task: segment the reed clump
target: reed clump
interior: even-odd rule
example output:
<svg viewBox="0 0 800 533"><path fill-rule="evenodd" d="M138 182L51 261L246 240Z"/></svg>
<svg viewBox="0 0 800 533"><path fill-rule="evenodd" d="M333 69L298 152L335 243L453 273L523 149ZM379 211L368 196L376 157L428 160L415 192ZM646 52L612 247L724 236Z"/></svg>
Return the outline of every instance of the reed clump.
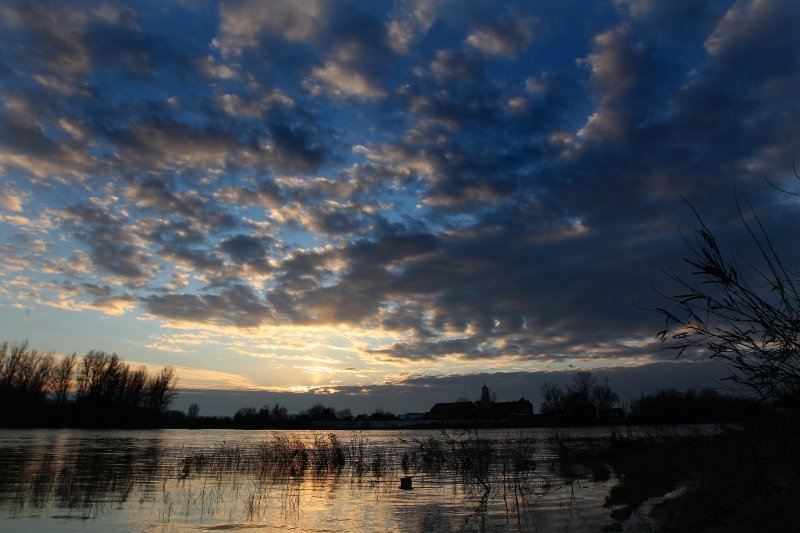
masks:
<svg viewBox="0 0 800 533"><path fill-rule="evenodd" d="M277 434L265 441L250 447L233 446L225 444L213 450L193 452L180 459L178 466L178 477L184 479L191 476L213 474L256 474L275 478L288 477L302 477L308 473L323 475L333 472L339 473L345 469L350 469L354 477L359 477L370 471L377 475L386 470L387 458L377 451L370 457L366 451L363 439L354 438L348 443L344 442L336 435L332 433L325 435L314 435L311 441L305 440L296 435Z"/></svg>
<svg viewBox="0 0 800 533"><path fill-rule="evenodd" d="M504 487L508 485L532 487L531 483L536 467L534 456L536 445L535 439L522 437L514 438L510 436L497 440L481 438L475 430L451 434L444 432L437 436L433 436L423 439L411 439L410 450L403 458L404 472L416 468L423 472L435 474L449 473L457 477L466 485L480 489L487 493L496 487Z"/></svg>

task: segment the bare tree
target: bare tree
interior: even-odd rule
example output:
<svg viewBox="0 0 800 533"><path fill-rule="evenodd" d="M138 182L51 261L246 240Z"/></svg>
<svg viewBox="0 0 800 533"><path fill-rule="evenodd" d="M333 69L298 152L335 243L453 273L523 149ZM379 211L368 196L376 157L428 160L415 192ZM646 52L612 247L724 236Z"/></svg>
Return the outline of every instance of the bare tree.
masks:
<svg viewBox="0 0 800 533"><path fill-rule="evenodd" d="M552 383L545 383L541 389L541 410L542 414L559 415L564 414L566 399L564 390L558 384Z"/></svg>
<svg viewBox="0 0 800 533"><path fill-rule="evenodd" d="M77 361L77 355L73 353L66 356L60 361L55 370L52 381L52 387L55 397L57 405L63 405L67 402L68 395L72 387L73 376Z"/></svg>
<svg viewBox="0 0 800 533"><path fill-rule="evenodd" d="M273 407L271 411L271 418L276 421L284 421L288 419L288 410L284 407L277 403Z"/></svg>
<svg viewBox="0 0 800 533"><path fill-rule="evenodd" d="M729 365L733 371L728 379L753 392L764 401L800 403L800 274L783 263L763 225L750 206L753 221L749 222L740 207L739 214L750 239L758 251L757 257L748 259L739 256L725 257L711 231L698 216L700 226L693 241L687 241L691 254L684 260L695 269L688 278L670 274L681 288L679 294L667 297L673 304L670 309L657 309L665 318L665 328L656 335L680 356L686 352L705 352Z"/></svg>
<svg viewBox="0 0 800 533"><path fill-rule="evenodd" d="M592 395L592 391L596 384L597 379L590 371L580 370L573 374L572 378L573 384L567 388L569 393L578 403L587 404L591 404Z"/></svg>
<svg viewBox="0 0 800 533"><path fill-rule="evenodd" d="M619 396L606 384L601 385L595 385L592 389L592 404L598 409L609 409L614 407L619 400Z"/></svg>
<svg viewBox="0 0 800 533"><path fill-rule="evenodd" d="M148 406L155 412L160 414L164 413L175 396L175 388L177 381L173 368L169 367L164 367L159 374L148 377L145 388L148 398Z"/></svg>

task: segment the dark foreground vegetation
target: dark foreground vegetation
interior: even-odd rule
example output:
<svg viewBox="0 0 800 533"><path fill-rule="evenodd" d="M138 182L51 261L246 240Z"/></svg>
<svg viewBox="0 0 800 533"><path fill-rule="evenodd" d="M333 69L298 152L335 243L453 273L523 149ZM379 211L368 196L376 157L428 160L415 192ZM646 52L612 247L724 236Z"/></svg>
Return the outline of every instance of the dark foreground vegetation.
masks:
<svg viewBox="0 0 800 533"><path fill-rule="evenodd" d="M758 411L759 406L752 398L720 393L713 389L694 390L688 389L682 392L675 389L664 389L655 392L642 394L639 398L630 402L626 414L626 422L630 425L664 425L742 422L751 418Z"/></svg>
<svg viewBox="0 0 800 533"><path fill-rule="evenodd" d="M714 436L689 439L653 439L629 443L617 440L604 453L623 480L609 495L608 505L621 505L614 511L622 518L650 497L672 495L654 507L650 513L659 531L800 531L800 491L796 485L800 469L800 292L800 270L785 263L754 209L744 210L736 200L745 238L756 252L749 257L724 252L711 229L696 214L699 225L694 240L687 240L689 254L684 261L692 268L688 274L669 274L677 289L659 311L666 323L657 336L678 356L706 356L726 364L732 371L727 379L759 400L760 408L739 427ZM792 197L800 194L779 189Z"/></svg>
<svg viewBox="0 0 800 533"><path fill-rule="evenodd" d="M729 532L777 532L800 531L800 492L796 487L800 466L800 419L794 414L763 411L745 423L727 427L712 435L680 435L665 428L632 438L621 431L608 443L576 451L565 444L559 452L562 469L580 467L590 471L596 480L608 479L612 473L621 481L610 490L606 504L614 521L605 530L620 531L634 525L625 521L631 520L639 524L637 530L673 532L700 531Z"/></svg>
<svg viewBox="0 0 800 533"><path fill-rule="evenodd" d="M144 367L133 369L116 355L93 350L83 356L73 354L57 359L53 353L45 353L29 348L27 342L16 344L5 342L0 346L0 427L158 427L175 393L176 379L172 368L164 368L158 374L150 375Z"/></svg>

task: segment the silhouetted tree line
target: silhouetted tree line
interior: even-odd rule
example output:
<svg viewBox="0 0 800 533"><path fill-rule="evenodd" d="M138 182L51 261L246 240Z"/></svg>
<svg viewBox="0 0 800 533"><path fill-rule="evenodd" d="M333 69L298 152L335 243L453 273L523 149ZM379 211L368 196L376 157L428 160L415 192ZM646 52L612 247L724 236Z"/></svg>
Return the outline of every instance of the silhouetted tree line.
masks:
<svg viewBox="0 0 800 533"><path fill-rule="evenodd" d="M679 391L675 389L666 389L643 394L638 399L628 402L624 415L625 421L630 424L668 424L740 422L754 412L756 402L751 398L727 395L711 389ZM553 383L543 384L541 391L541 413L556 423L584 424L603 419L602 412L619 407L619 396L606 384L602 384L590 371L578 371L572 377L572 382L566 386Z"/></svg>
<svg viewBox="0 0 800 533"><path fill-rule="evenodd" d="M618 403L619 397L608 385L599 383L597 378L589 371L577 371L572 377L572 383L565 387L555 383L545 383L541 390L541 414L549 417L569 419L578 423L597 419L598 415L602 410L614 408Z"/></svg>
<svg viewBox="0 0 800 533"><path fill-rule="evenodd" d="M28 347L28 343L14 344L5 342L0 345L0 423L4 427L35 426L94 427L143 427L158 426L175 394L176 377L172 368L163 368L158 374L149 375L144 367L134 369L115 354L92 350L82 357L74 353L59 359L52 353L45 353Z"/></svg>
<svg viewBox="0 0 800 533"><path fill-rule="evenodd" d="M698 391L691 389L681 392L675 389L665 389L649 394L643 394L636 400L630 402L628 413L628 422L636 424L668 424L736 422L741 421L750 414L755 412L756 405L754 400L737 396L722 394L712 389L706 389Z"/></svg>
<svg viewBox="0 0 800 533"><path fill-rule="evenodd" d="M287 408L277 403L272 407L265 405L257 410L253 407L244 407L237 410L233 417L233 425L236 427L249 428L253 428L273 426L279 426L286 423L290 418Z"/></svg>
<svg viewBox="0 0 800 533"><path fill-rule="evenodd" d="M195 428L228 428L251 429L290 428L316 427L318 423L324 423L372 421L390 421L399 419L394 413L379 408L374 410L372 414L362 414L354 416L349 408L339 410L321 403L316 403L309 408L295 413L289 413L287 408L277 403L273 406L265 405L259 409L252 407L240 407L233 416L201 416L199 404L193 403L189 407L186 413L178 411L167 411L164 418L165 424L170 427Z"/></svg>
<svg viewBox="0 0 800 533"><path fill-rule="evenodd" d="M305 422L324 422L351 421L355 419L350 409L346 408L339 410L321 403L316 403L309 408L300 411L296 414L289 414L285 407L276 404L271 410L267 404L258 411L252 407L240 408L233 417L233 424L238 427L265 427L285 425L301 425ZM379 408L370 415L359 415L358 419L371 421L382 420L397 420L396 416L392 413Z"/></svg>

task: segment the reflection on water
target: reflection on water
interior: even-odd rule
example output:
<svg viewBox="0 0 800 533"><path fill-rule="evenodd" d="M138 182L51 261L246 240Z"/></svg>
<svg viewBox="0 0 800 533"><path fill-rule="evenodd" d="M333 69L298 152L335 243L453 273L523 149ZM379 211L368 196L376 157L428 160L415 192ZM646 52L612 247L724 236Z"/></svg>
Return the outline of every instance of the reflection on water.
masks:
<svg viewBox="0 0 800 533"><path fill-rule="evenodd" d="M124 431L33 430L0 432L0 529L47 528L143 530L164 529L295 528L303 530L415 530L436 531L491 530L597 530L611 521L601 503L615 480L592 481L590 473L570 471L569 475L559 468L556 451L547 430L461 432L416 431L312 432L202 430ZM608 435L608 430L595 430L599 433L565 441L579 446ZM400 490L400 478L411 476L413 490Z"/></svg>

